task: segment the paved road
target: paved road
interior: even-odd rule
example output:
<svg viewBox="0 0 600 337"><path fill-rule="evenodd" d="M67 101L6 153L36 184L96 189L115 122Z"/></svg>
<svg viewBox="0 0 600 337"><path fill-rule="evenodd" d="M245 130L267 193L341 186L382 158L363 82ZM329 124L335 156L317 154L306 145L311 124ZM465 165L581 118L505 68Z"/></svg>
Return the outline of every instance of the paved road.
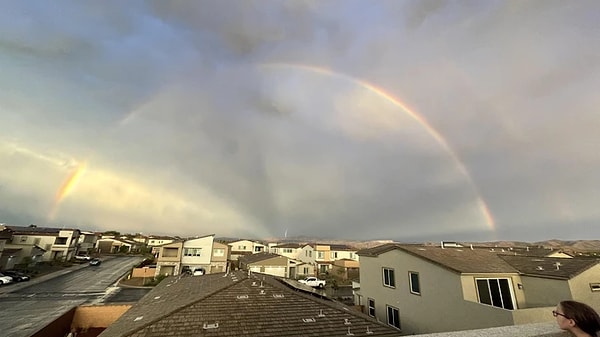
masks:
<svg viewBox="0 0 600 337"><path fill-rule="evenodd" d="M4 295L0 300L0 335L10 337L28 337L75 306L85 303L101 303L115 291L114 283L142 259L138 257L125 257L106 260L99 266L89 266L55 278Z"/></svg>

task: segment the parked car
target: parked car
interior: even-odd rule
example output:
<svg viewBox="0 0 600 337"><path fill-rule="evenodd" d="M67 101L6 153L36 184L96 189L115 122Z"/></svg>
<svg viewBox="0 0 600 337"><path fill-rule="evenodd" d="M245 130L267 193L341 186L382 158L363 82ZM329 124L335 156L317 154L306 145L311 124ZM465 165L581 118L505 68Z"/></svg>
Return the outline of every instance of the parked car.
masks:
<svg viewBox="0 0 600 337"><path fill-rule="evenodd" d="M316 277L308 277L302 280L299 280L299 282L307 285L313 287L317 288L321 288L325 287L326 282L325 280L321 280Z"/></svg>
<svg viewBox="0 0 600 337"><path fill-rule="evenodd" d="M4 275L0 273L0 285L4 284L8 284L13 282L13 281L12 277Z"/></svg>
<svg viewBox="0 0 600 337"><path fill-rule="evenodd" d="M101 264L101 260L97 258L94 258L89 261L89 265L94 266L99 266Z"/></svg>
<svg viewBox="0 0 600 337"><path fill-rule="evenodd" d="M13 280L13 281L18 282L29 281L31 277L21 272L12 270L8 270L10 271L3 271L2 273L3 275L11 277Z"/></svg>
<svg viewBox="0 0 600 337"><path fill-rule="evenodd" d="M75 260L80 261L91 261L92 258L88 255L77 255L76 257L75 255Z"/></svg>

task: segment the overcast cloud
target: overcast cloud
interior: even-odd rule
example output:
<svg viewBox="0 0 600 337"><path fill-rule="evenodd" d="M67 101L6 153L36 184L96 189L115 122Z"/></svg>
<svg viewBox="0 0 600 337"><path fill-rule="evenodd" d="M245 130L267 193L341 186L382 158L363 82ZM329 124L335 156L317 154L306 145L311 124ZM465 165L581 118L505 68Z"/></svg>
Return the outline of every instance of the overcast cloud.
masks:
<svg viewBox="0 0 600 337"><path fill-rule="evenodd" d="M0 21L0 224L80 227L84 229L162 234L261 237L309 235L328 238L418 240L489 240L598 239L600 232L600 94L600 4L596 1L284 1L217 0L199 1L4 2ZM79 169L79 179L68 180Z"/></svg>

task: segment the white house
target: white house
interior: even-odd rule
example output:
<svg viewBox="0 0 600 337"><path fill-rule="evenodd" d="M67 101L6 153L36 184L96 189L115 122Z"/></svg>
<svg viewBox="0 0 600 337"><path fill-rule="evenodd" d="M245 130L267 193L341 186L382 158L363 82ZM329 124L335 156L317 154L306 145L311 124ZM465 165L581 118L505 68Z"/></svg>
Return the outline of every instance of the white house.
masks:
<svg viewBox="0 0 600 337"><path fill-rule="evenodd" d="M238 260L238 258L242 256L264 252L266 251L266 246L259 242L248 240L240 240L228 243L231 253L231 260Z"/></svg>
<svg viewBox="0 0 600 337"><path fill-rule="evenodd" d="M37 246L45 251L42 257L43 261L58 260L66 261L73 258L77 250L80 232L78 229L66 229L39 227L32 225L28 227L14 226L8 226L13 232L11 244L18 246Z"/></svg>

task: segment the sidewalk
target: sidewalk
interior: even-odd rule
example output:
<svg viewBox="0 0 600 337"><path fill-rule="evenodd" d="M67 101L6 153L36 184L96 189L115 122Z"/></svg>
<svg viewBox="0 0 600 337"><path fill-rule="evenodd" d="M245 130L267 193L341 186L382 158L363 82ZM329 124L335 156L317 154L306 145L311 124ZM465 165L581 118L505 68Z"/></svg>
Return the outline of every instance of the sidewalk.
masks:
<svg viewBox="0 0 600 337"><path fill-rule="evenodd" d="M89 263L81 263L83 264L75 265L71 266L64 269L45 274L41 276L32 278L28 281L20 282L15 282L8 285L4 285L0 286L0 298L12 292L18 291L23 289L46 281L75 271L88 267L89 267Z"/></svg>

